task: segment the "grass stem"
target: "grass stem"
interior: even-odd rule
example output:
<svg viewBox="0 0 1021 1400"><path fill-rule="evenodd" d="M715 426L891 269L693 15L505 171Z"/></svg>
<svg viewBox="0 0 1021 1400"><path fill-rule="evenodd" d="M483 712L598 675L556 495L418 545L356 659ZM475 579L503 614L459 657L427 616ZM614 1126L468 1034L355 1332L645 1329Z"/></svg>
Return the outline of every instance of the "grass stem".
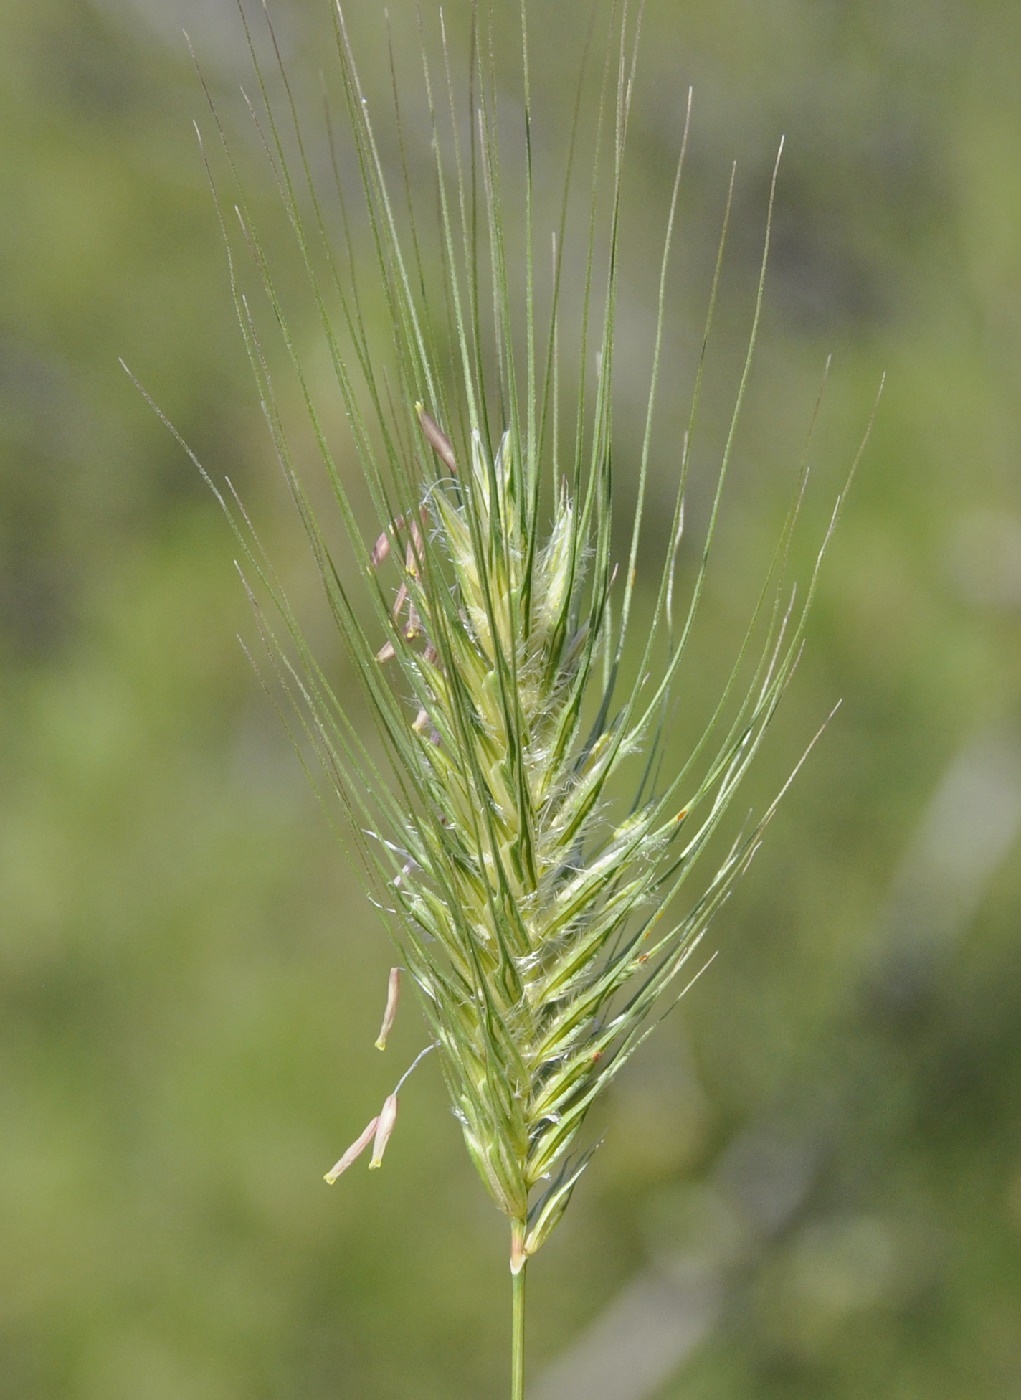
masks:
<svg viewBox="0 0 1021 1400"><path fill-rule="evenodd" d="M527 1261L522 1260L520 1268L511 1274L512 1284L512 1367L511 1400L524 1400L525 1317L525 1282ZM512 1226L512 1233L523 1233L519 1224L515 1222Z"/></svg>

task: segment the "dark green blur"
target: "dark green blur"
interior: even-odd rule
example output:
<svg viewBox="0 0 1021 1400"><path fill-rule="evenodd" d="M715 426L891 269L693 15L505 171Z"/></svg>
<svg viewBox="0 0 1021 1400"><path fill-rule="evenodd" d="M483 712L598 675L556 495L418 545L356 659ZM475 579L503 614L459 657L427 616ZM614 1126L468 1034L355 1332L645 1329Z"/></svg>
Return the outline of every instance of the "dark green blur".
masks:
<svg viewBox="0 0 1021 1400"><path fill-rule="evenodd" d="M753 600L794 481L826 356L834 354L797 561L803 577L887 372L887 389L822 581L805 657L747 799L761 810L837 699L844 703L796 782L747 878L709 936L720 957L616 1088L596 1127L607 1135L556 1237L530 1270L530 1373L544 1397L582 1395L584 1352L624 1359L610 1400L1000 1400L1021 1393L1021 1014L1017 832L1021 808L1021 10L1012 3L648 1L624 220L617 476L626 521L654 306L656 245L690 84L696 90L661 396L649 550L670 494L731 160L738 161L735 211L690 514L697 531L741 361L776 143L786 135L762 333L692 669L681 685L675 756L706 717ZM223 246L191 121L212 128L180 28L186 27L246 161L258 164L236 89L252 83L244 37L230 0L6 0L0 65L0 1400L448 1400L502 1396L508 1388L508 1241L470 1165L431 1063L408 1083L383 1171L355 1169L331 1190L321 1180L425 1041L409 995L385 1056L375 1051L391 949L235 635L258 647L227 527L195 468L119 366L122 357L214 477L236 482L329 665L343 667L262 422L233 309ZM532 22L537 142L564 130L589 7L536 0ZM331 34L326 0L273 5L292 76L315 94ZM388 82L382 9L352 17L370 99L385 113ZM390 0L397 62L412 73L419 32L410 0ZM454 0L448 18L452 50L465 54L468 4ZM497 0L508 53L513 72L516 4ZM287 265L282 219L250 184ZM324 358L312 318L296 327L304 354ZM651 1302L628 1323L622 1298Z"/></svg>

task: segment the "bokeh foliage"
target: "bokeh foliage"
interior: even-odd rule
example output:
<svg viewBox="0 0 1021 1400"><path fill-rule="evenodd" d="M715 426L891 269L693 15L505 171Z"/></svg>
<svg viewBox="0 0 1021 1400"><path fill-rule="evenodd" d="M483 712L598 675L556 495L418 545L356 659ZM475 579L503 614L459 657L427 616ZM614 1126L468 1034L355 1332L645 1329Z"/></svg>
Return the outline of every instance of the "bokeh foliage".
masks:
<svg viewBox="0 0 1021 1400"><path fill-rule="evenodd" d="M738 159L738 207L711 386L721 428L741 349L775 143L787 136L765 323L678 748L697 722L745 615L789 490L826 353L834 352L810 508L823 520L886 369L889 389L822 584L807 654L776 729L755 799L760 806L837 696L846 703L783 806L765 849L713 933L723 955L605 1108L607 1141L532 1281L536 1375L637 1279L700 1268L723 1295L699 1346L643 1394L659 1397L1002 1397L1021 1387L1021 1001L1017 993L1019 690L1021 362L1021 103L1015 79L1021 16L1010 4L700 5L649 0L636 106L621 344L634 347L635 381L622 374L618 433L638 417L653 290L646 211L664 198L690 83L696 98L671 337L677 388L665 396L657 465L669 500L671 422L681 422L731 159ZM0 839L0 1395L5 1400L217 1400L502 1394L506 1284L503 1233L471 1173L437 1079L423 1068L406 1092L385 1169L326 1191L320 1175L380 1101L423 1038L406 1007L385 1058L373 1052L390 953L348 855L337 844L233 635L254 635L216 503L116 363L125 358L211 471L236 480L328 652L330 631L265 437L233 315L220 235L189 123L206 113L178 26L184 23L242 144L247 57L232 6L8 0L0 59L0 642L3 646ZM587 5L534 5L535 105L556 141ZM315 90L330 24L317 6L277 1L289 64ZM384 20L370 7L352 18L372 99L386 99ZM413 70L418 24L404 0L389 5L399 63ZM469 6L450 6L451 42L465 42ZM310 315L305 353L322 355Z"/></svg>

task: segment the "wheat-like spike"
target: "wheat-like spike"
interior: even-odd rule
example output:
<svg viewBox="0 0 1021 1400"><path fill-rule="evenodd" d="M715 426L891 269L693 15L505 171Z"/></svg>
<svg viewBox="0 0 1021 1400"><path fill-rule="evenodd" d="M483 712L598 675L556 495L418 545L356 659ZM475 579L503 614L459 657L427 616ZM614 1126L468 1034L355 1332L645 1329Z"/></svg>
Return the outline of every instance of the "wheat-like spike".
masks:
<svg viewBox="0 0 1021 1400"><path fill-rule="evenodd" d="M614 557L612 400L621 191L636 64L637 21L625 0L616 5L590 136L592 192L581 236L569 244L569 192L579 154L580 84L546 302L538 292L528 35L521 4L523 111L520 162L507 161L498 142L496 56L491 26L474 9L467 120L444 30L439 82L422 45L422 77L431 127L434 226L422 216L419 175L390 57L402 176L395 186L378 142L340 4L333 15L343 132L328 130L341 220L340 248L298 103L270 26L271 74L242 12L258 86L250 114L285 211L376 516L367 543L269 256L263 246L218 115L213 116L237 190L227 199L210 173L230 257L230 281L265 417L353 670L374 714L388 759L375 759L314 652L239 500L218 492L239 538L242 570L280 683L299 713L298 733L321 757L328 787L341 799L376 897L423 1009L470 1156L492 1198L511 1221L511 1266L516 1278L559 1221L593 1149L577 1145L588 1110L692 977L689 958L757 848L776 802L734 844L678 910L675 902L723 820L796 667L822 553L800 600L784 578L805 472L723 692L693 751L677 772L661 772L673 695L698 607L761 312L775 169L748 348L691 595L674 632L675 582L686 486L733 191L730 187L664 555L651 572L652 624L633 635L668 277L691 100L664 224L647 412L638 448L638 505L621 560ZM343 542L319 521L285 419L256 310L241 280L242 249L249 255L339 509ZM387 370L378 366L338 148L344 141L358 173L374 290L393 332ZM397 1089L326 1178L332 1181L372 1142L377 1166L397 1116ZM565 365L563 271L570 244L583 274L571 365ZM515 1283L515 1398L522 1394L521 1285ZM378 1045L385 1045L398 1000L395 968ZM363 563L364 599L339 561L342 553ZM518 214L525 223L518 265L510 231Z"/></svg>
<svg viewBox="0 0 1021 1400"><path fill-rule="evenodd" d="M639 802L614 823L600 799L615 773L645 743L649 712L626 702L617 714L602 706L595 730L581 735L578 672L615 639L586 632L585 618L606 619L605 598L594 596L579 561L593 551L577 538L578 514L566 486L560 486L547 536L537 547L530 538L526 474L519 447L506 432L493 452L473 433L466 470L461 470L448 436L420 404L416 407L424 436L449 474L424 499L431 545L427 557L417 530L404 556L386 657L400 658L422 703L410 727L416 736L408 778L423 800L407 821L401 843L414 853L413 869L395 891L414 947L414 970L430 1002L445 1072L471 1155L497 1204L520 1228L519 1263L537 1250L561 1215L585 1161L565 1162L591 1103L616 1074L653 1000L677 975L752 847L749 842L720 869L709 897L666 936L655 932L665 866L676 886L716 823L773 709L779 680L769 676L718 757L715 780L680 815L715 791L710 811L680 857L671 851L681 823L676 814L664 821L661 799ZM793 654L788 640L777 676L786 677Z"/></svg>

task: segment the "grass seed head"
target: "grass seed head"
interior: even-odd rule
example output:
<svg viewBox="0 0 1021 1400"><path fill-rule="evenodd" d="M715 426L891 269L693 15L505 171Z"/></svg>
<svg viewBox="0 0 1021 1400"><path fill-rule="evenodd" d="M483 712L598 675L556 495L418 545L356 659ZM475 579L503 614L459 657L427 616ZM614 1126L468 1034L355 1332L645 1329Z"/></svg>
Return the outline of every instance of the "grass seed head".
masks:
<svg viewBox="0 0 1021 1400"><path fill-rule="evenodd" d="M587 1114L685 983L691 955L757 846L775 803L685 892L748 770L797 662L815 576L795 605L784 579L800 489L721 698L692 754L675 770L664 768L673 696L698 608L761 310L772 193L749 345L690 596L681 610L674 595L692 439L700 425L701 365L676 474L666 553L651 570L639 545L650 470L669 266L687 126L665 215L645 428L633 451L636 505L623 536L613 528L613 401L621 184L636 66L628 6L615 7L617 63L607 63L589 138L591 202L579 232L571 223L572 172L557 224L551 284L541 294L534 261L537 223L525 14L522 6L525 128L511 161L497 143L497 52L479 14L463 113L444 35L441 85L422 54L435 180L427 199L417 186L394 80L401 176L383 160L339 6L334 30L344 135L361 175L368 252L344 215L341 259L285 67L268 76L251 45L266 110L252 112L281 193L375 513L369 546L242 191L236 221L284 343L347 537L343 551L365 561L366 600L359 600L299 472L255 317L232 255L231 280L264 410L347 653L377 722L387 764L373 756L314 652L239 503L230 504L254 598L260 583L279 619L256 607L282 685L345 813L425 1015L469 1154L488 1192L511 1221L515 1270L554 1230L592 1153L578 1144ZM394 353L384 373L357 277L366 265L387 309ZM333 1180L371 1143L378 1167L397 1116L396 1091L326 1179ZM567 268L582 268L582 308L572 316L575 350L561 350ZM726 231L725 218L704 336L709 339ZM379 1044L385 1044L398 998L394 973ZM633 606L645 576L650 616L636 624ZM520 261L511 256L508 229L524 224ZM274 115L269 90L286 92L285 121ZM349 197L338 169L336 196L344 208Z"/></svg>

